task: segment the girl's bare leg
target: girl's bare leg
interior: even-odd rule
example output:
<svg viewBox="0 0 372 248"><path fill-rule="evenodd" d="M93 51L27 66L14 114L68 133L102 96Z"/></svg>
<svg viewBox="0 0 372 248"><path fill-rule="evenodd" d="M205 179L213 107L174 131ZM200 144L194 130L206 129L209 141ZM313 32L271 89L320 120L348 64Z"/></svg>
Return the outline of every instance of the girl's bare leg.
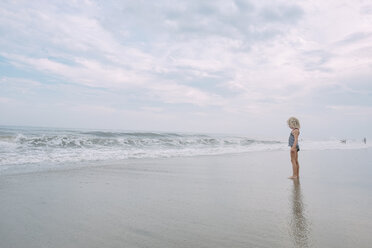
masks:
<svg viewBox="0 0 372 248"><path fill-rule="evenodd" d="M290 152L292 167L293 171L293 175L290 177L288 178L290 179L294 179L298 177L298 170L297 155L297 151L292 151Z"/></svg>
<svg viewBox="0 0 372 248"><path fill-rule="evenodd" d="M298 179L299 175L299 169L300 165L299 167L298 157L298 153L296 150L295 154L296 166L296 176Z"/></svg>

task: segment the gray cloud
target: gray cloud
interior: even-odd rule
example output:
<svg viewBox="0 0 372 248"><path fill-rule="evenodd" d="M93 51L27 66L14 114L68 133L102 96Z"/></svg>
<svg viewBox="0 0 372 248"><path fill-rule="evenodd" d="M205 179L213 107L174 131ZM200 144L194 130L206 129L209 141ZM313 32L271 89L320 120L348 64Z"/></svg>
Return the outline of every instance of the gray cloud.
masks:
<svg viewBox="0 0 372 248"><path fill-rule="evenodd" d="M300 7L296 5L271 5L264 7L261 11L260 16L262 17L264 21L269 22L293 24L300 20L303 16L304 14L304 10Z"/></svg>
<svg viewBox="0 0 372 248"><path fill-rule="evenodd" d="M303 63L305 70L307 70L311 71L316 70L325 72L329 72L332 70L326 66L326 64L333 56L331 53L323 50L311 50L309 51L304 51L300 57L300 61Z"/></svg>
<svg viewBox="0 0 372 248"><path fill-rule="evenodd" d="M343 39L335 43L338 45L346 45L361 41L362 40L372 37L372 32L355 32L353 33L348 35Z"/></svg>
<svg viewBox="0 0 372 248"><path fill-rule="evenodd" d="M360 13L366 15L372 15L372 5L363 5L365 6L361 6L360 9Z"/></svg>
<svg viewBox="0 0 372 248"><path fill-rule="evenodd" d="M304 12L298 5L280 4L274 4L268 3L263 6L256 6L257 4L247 1L195 1L162 1L150 2L136 1L124 2L120 4L109 2L101 6L106 11L110 13L104 18L100 18L100 21L108 28L117 33L121 30L128 30L128 38L134 41L138 39L144 42L148 42L180 39L184 40L210 36L218 36L242 39L249 41L258 41L270 39L285 31L303 17ZM120 19L125 16L125 22L119 23L115 20Z"/></svg>

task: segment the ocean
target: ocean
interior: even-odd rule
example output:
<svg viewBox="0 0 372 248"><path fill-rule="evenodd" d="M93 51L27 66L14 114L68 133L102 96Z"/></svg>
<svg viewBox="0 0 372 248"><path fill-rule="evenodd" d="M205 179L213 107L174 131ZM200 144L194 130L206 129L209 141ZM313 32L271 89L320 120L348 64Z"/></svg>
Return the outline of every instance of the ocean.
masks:
<svg viewBox="0 0 372 248"><path fill-rule="evenodd" d="M107 130L93 130L46 128L28 127L0 126L0 173L16 171L31 171L52 168L58 168L79 166L83 163L115 162L131 159L156 158L183 157L206 155L232 154L245 153L255 151L265 151L288 150L288 139L254 139L246 136L191 133L157 132L142 132ZM365 144L360 140L347 140L346 144L337 139L321 140L308 140L300 139L301 151L312 150L339 149L360 149L367 148L370 144Z"/></svg>

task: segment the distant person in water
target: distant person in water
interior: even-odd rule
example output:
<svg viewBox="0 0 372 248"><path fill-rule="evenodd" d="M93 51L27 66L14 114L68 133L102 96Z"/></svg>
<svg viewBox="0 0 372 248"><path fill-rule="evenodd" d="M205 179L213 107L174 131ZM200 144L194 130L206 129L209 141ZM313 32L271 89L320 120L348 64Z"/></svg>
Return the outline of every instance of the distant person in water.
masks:
<svg viewBox="0 0 372 248"><path fill-rule="evenodd" d="M365 136L363 140L363 141L365 145L367 141Z"/></svg>
<svg viewBox="0 0 372 248"><path fill-rule="evenodd" d="M299 170L298 153L300 150L298 142L298 138L300 133L299 131L300 127L300 123L298 119L294 117L290 117L287 122L287 123L290 129L291 127L291 132L289 137L289 141L288 145L291 147L290 152L291 164L292 162L293 175L288 179L295 179L299 178Z"/></svg>

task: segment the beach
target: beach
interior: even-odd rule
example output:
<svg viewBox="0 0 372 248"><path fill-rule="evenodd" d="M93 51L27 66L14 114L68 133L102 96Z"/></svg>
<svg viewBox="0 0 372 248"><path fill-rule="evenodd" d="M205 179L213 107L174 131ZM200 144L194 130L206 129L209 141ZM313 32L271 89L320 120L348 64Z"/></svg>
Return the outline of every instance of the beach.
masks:
<svg viewBox="0 0 372 248"><path fill-rule="evenodd" d="M82 1L9 1L0 1L0 195L0 248L329 248L371 248L372 242L372 1L262 1L256 0L208 1L111 1L86 0Z"/></svg>
<svg viewBox="0 0 372 248"><path fill-rule="evenodd" d="M368 247L372 241L370 233L372 229L372 183L370 179L372 175L372 150L368 148L349 150L322 150L300 151L299 155L301 179L297 182L286 178L292 174L288 151L270 151L250 152L242 154L146 159L131 159L115 163L109 163L72 169L50 170L0 175L0 233L1 247L219 247Z"/></svg>

